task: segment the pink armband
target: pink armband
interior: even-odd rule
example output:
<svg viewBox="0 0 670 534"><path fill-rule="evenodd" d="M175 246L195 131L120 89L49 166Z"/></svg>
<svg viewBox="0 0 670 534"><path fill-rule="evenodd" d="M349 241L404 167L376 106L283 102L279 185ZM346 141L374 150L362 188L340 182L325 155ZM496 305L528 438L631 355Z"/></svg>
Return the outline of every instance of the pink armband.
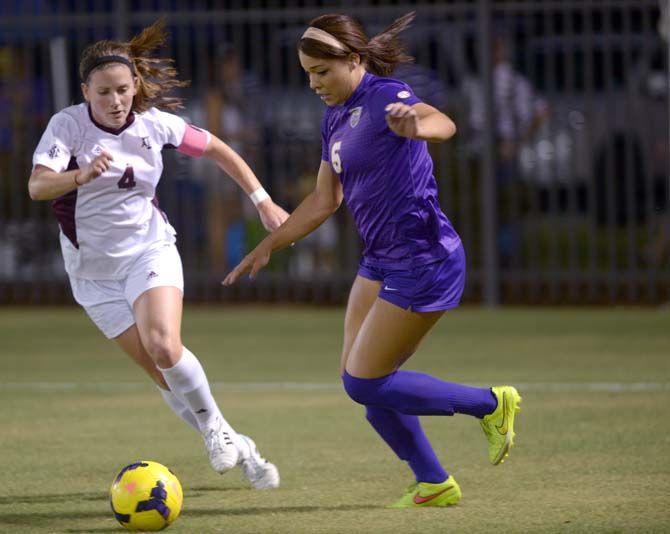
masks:
<svg viewBox="0 0 670 534"><path fill-rule="evenodd" d="M177 149L180 152L193 157L201 157L204 153L209 141L210 136L208 132L200 129L187 123L184 136L182 142Z"/></svg>

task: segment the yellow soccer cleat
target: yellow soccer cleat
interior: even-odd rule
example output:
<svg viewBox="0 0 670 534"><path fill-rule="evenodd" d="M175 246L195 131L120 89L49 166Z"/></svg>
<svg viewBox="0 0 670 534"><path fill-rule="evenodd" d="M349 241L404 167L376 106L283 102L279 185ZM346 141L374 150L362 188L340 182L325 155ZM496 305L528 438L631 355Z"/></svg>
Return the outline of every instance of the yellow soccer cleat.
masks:
<svg viewBox="0 0 670 534"><path fill-rule="evenodd" d="M514 422L515 416L520 410L521 397L515 388L511 386L498 386L490 388L498 401L497 407L491 414L484 416L480 423L488 441L488 447L489 459L494 466L504 461L514 443Z"/></svg>
<svg viewBox="0 0 670 534"><path fill-rule="evenodd" d="M401 499L388 507L391 508L406 508L431 507L444 507L457 504L461 498L461 491L458 484L451 475L442 483L431 483L419 482L411 485Z"/></svg>

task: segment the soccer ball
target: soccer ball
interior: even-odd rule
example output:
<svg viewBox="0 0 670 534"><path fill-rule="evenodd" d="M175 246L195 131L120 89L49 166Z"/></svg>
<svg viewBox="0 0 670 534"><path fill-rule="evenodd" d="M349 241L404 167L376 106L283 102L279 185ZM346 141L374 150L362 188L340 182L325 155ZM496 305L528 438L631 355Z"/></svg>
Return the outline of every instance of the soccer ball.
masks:
<svg viewBox="0 0 670 534"><path fill-rule="evenodd" d="M161 464L153 461L140 461L124 467L115 478L110 489L110 504L115 517L123 527L129 530L157 531L165 528L178 518L181 510L183 498L181 485L178 479L168 468Z"/></svg>

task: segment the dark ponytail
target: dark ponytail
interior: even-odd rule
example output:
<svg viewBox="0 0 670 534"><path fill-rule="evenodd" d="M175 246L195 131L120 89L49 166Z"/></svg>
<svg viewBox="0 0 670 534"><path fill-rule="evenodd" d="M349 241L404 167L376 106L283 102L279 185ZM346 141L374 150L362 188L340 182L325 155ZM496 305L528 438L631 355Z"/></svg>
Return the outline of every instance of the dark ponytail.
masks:
<svg viewBox="0 0 670 534"><path fill-rule="evenodd" d="M406 49L398 34L407 28L415 17L415 12L410 12L394 21L391 25L382 32L371 39L368 39L361 24L356 20L348 15L340 14L329 14L318 17L312 20L309 25L327 32L343 44L345 50L333 47L321 41L309 38L302 38L298 45L298 49L308 56L317 58L334 59L345 59L352 53L358 54L367 70L379 76L387 76L391 74L398 63L411 63L414 59L406 53Z"/></svg>
<svg viewBox="0 0 670 534"><path fill-rule="evenodd" d="M402 63L410 63L414 61L414 58L406 53L406 48L404 44L397 35L407 28L411 23L415 17L415 12L410 12L396 20L382 32L371 39L366 46L366 65L369 71L378 75L386 76L392 73L396 65Z"/></svg>

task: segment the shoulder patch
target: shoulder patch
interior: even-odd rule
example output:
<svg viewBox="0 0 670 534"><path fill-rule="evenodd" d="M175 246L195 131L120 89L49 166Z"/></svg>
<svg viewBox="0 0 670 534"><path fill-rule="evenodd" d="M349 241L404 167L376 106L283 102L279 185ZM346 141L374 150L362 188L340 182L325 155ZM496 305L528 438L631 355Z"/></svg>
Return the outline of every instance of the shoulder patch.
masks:
<svg viewBox="0 0 670 534"><path fill-rule="evenodd" d="M60 152L60 150L57 144L53 144L49 150L48 153L49 158L53 159L59 156Z"/></svg>
<svg viewBox="0 0 670 534"><path fill-rule="evenodd" d="M397 96L398 98L405 99L411 96L411 94L410 92L406 90L403 90L399 92L398 91Z"/></svg>

